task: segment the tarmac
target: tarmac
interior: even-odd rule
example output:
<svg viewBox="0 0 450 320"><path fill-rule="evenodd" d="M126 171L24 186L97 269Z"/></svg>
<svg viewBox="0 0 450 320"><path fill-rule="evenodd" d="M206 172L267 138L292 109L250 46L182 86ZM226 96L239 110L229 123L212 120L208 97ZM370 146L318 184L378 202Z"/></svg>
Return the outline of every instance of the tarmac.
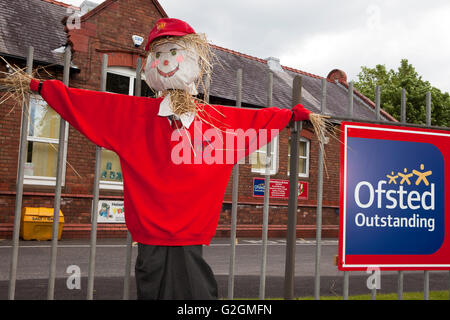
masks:
<svg viewBox="0 0 450 320"><path fill-rule="evenodd" d="M85 240L63 240L58 243L58 249L55 291L55 300L85 300L87 296L87 277L89 250L89 242ZM19 263L16 283L15 300L45 300L47 296L50 250L51 242L21 241L19 251ZM123 300L125 260L125 239L114 239L104 240L98 239L97 246L96 268L94 286L94 300ZM247 299L258 299L261 276L261 241L257 239L239 239L236 249L234 288L234 298ZM314 296L315 260L315 240L298 239L296 249L296 274L294 284L294 297ZM284 294L284 279L285 239L270 239L268 245L265 284L265 298L282 298ZM337 252L338 243L336 239L328 239L321 242L320 291L322 296L343 296L343 273L332 263ZM214 271L219 289L219 298L227 298L230 264L230 248L229 239L213 239L211 246L204 246L204 257ZM3 239L0 243L0 300L6 300L8 296L11 242ZM365 272L350 272L349 295L368 294L367 281L370 274ZM409 271L404 273L404 292L413 291L424 291L424 271ZM380 288L376 293L396 293L398 289L398 272L386 272L380 274ZM448 271L431 271L430 276L430 290L449 290L450 282L450 275ZM68 282L74 283L70 278L69 266L77 266L80 271L80 287L69 289ZM137 249L134 245L133 250L129 300L136 300L136 290L133 270Z"/></svg>

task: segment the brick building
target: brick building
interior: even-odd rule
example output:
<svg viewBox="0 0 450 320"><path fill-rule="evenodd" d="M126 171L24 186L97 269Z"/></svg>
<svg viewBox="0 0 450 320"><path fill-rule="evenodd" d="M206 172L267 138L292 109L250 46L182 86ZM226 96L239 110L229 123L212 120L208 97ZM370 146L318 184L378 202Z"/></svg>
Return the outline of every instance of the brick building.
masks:
<svg viewBox="0 0 450 320"><path fill-rule="evenodd" d="M157 19L168 16L157 0L107 0L94 8L87 0L81 8L81 19L76 18L73 8L53 0L34 0L14 1L0 0L0 54L12 64L24 66L27 47L31 44L35 49L35 66L47 66L45 76L62 80L63 50L68 43L72 46L72 57L70 87L94 90L100 89L101 56L108 53L107 91L125 94L134 94L136 59L145 57L144 45L136 49L131 35L146 37ZM266 106L266 78L269 71L273 73L273 105L286 108L291 105L292 80L295 75L303 76L302 103L311 110L319 114L322 77L284 66L275 58L261 59L212 45L217 59L211 81L210 104L235 105L236 91L236 69L243 68L243 107L260 108ZM37 96L30 100L30 122L28 126L27 162L25 168L23 207L53 207L59 125L59 116ZM63 238L89 237L96 146L68 125L65 148L66 165L64 169L61 208L65 216ZM11 100L0 106L0 237L11 237L13 223L18 152L20 131L21 111ZM306 125L301 133L299 165L299 179L304 185L304 199L299 201L298 216L298 235L304 237L314 236L317 186L317 156L318 144L311 127ZM260 158L266 155L262 150L251 155L255 161L240 166L238 214L238 236L260 236L263 198L254 192L262 176ZM325 149L327 173L324 177L323 228L324 236L337 236L339 205L340 143L331 138ZM112 151L102 150L100 200L122 201L122 178L119 159ZM327 78L327 109L330 114L345 115L348 96L348 87L345 74L342 70L332 70ZM285 128L271 146L275 160L271 167L271 178L283 188L288 179L289 131ZM285 234L287 219L287 199L276 197L270 199L269 236L281 236ZM366 119L375 119L374 104L365 97L354 91L354 115ZM217 236L226 235L229 231L231 207L231 178L223 203ZM99 223L98 237L122 237L127 233L124 223ZM151 92L143 81L142 95L151 96ZM8 71L7 65L0 61L0 71ZM388 114L382 113L383 117L393 120ZM81 28L71 28L78 23Z"/></svg>

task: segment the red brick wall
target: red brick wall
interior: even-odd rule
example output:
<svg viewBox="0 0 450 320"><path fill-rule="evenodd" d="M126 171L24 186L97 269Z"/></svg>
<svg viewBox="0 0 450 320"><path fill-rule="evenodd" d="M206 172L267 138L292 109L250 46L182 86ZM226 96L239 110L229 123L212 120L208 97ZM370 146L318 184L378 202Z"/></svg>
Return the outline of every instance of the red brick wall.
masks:
<svg viewBox="0 0 450 320"><path fill-rule="evenodd" d="M88 89L98 90L100 86L101 56L106 52L109 56L109 65L135 66L136 58L145 54L142 48L136 49L130 37L134 34L146 37L155 21L160 18L161 14L150 0L117 0L108 6L102 5L101 9L87 14L82 20L81 29L68 31L68 36L73 48L73 64L80 69L80 73L72 73L69 86ZM67 157L66 183L62 190L61 209L65 216L63 238L74 237L88 237L92 196L95 159L95 145L70 126ZM10 103L0 109L0 205L2 209L0 213L0 237L10 237L14 212L17 164L21 114L19 106L8 114L12 107ZM256 198L252 196L253 178L259 175L252 174L250 164L240 165L238 223L240 227L239 236L259 236L262 217L262 198ZM332 225L330 236L337 236L335 227L338 223L339 179L339 142L332 139L326 147L326 162L328 175L324 175L324 198L323 225ZM299 236L314 236L317 184L317 157L318 143L308 126L301 134L311 140L310 149L311 158L309 176L300 180L309 182L309 199L299 201L298 219L299 229ZM54 192L52 187L25 186L23 206L34 206L53 207ZM270 213L270 236L282 236L287 222L287 200L271 200ZM279 172L271 178L287 180L288 129L281 131L279 146ZM231 179L224 198L223 211L221 215L217 235L227 235L230 221ZM126 230L123 225L99 225L98 237L126 236ZM100 199L116 199L122 197L122 192L101 190ZM61 79L61 72L59 71L52 76Z"/></svg>
<svg viewBox="0 0 450 320"><path fill-rule="evenodd" d="M330 228L331 232L325 231L328 236L337 237L337 226L339 222L339 198L340 176L340 142L335 138L330 138L329 142L325 147L325 164L327 169L324 173L323 190L323 213L322 222L326 231ZM310 127L305 124L305 129L301 132L302 136L310 140L310 162L308 178L299 178L299 181L308 181L308 200L298 200L298 206L297 221L298 225L312 229L307 232L300 232L298 236L313 236L316 222L317 189L318 167L318 152L319 144ZM263 198L253 197L253 178L262 176L251 172L251 165L247 163L239 166L239 190L238 223L244 225L262 225ZM270 198L269 225L276 229L280 226L286 226L287 222L288 200ZM279 145L279 169L276 175L271 176L271 179L277 179L288 180L287 170L288 158L289 128L280 132ZM224 226L229 225L231 220L231 195L232 187L231 178L226 191L223 208L219 223ZM281 233L273 233L278 235Z"/></svg>

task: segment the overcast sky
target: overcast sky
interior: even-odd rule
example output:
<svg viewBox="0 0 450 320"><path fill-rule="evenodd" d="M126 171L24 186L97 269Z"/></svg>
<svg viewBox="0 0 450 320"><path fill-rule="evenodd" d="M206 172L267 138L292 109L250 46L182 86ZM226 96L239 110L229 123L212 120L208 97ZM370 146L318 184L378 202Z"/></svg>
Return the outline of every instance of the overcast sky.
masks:
<svg viewBox="0 0 450 320"><path fill-rule="evenodd" d="M198 32L206 33L209 40L214 44L260 58L275 57L281 59L281 64L325 77L333 69L337 68L346 72L349 80L355 80L362 66L373 67L377 64L384 64L388 68L398 68L401 58L407 58L422 78L443 91L450 92L450 1L446 0L425 1L421 0L307 0L229 0L225 1L209 0L158 0L170 17L186 20ZM63 2L79 5L83 0L59 0ZM100 0L90 0L99 3L104 2Z"/></svg>

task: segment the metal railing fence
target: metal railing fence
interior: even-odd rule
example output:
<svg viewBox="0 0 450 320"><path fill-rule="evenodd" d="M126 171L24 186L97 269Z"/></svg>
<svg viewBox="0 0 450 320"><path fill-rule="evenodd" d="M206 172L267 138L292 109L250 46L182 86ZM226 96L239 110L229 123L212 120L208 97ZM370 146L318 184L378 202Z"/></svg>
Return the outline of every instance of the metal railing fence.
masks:
<svg viewBox="0 0 450 320"><path fill-rule="evenodd" d="M302 122L290 122L291 149L289 181L288 220L286 239L286 248L284 286L284 299L294 299L296 234L298 202L298 177L299 135L303 125ZM23 195L24 164L26 157L26 143L28 118L27 109L23 104L20 138L18 171L17 176L15 212L13 232L8 298L12 301L15 297L19 247L19 235ZM92 225L90 241L87 300L93 299L94 286L97 231L97 214L98 210L101 148L97 146L91 219ZM316 218L316 239L315 258L314 299L320 299L320 266L321 260L323 183L324 155L320 147L318 151L317 205ZM238 188L239 178L239 164L235 164L232 175L232 202L230 236L230 251L228 285L228 299L234 299L235 265L236 260ZM268 234L269 200L269 189L270 175L268 171L268 165L270 161L266 161L265 186L263 212L259 298L265 299ZM61 118L58 152L53 222L59 221L59 211L61 203L61 192L63 165L64 134L66 130L66 122ZM356 119L353 115L354 102L353 83L349 82L347 116L331 116L332 120L340 121L345 120L372 123L386 124L381 115L381 88L376 86L375 116L376 120ZM59 223L53 223L49 275L47 293L47 299L54 300ZM390 125L397 125L426 128L450 129L431 126L431 93L427 93L426 100L426 125L406 124L406 93L404 88L401 93L401 122L389 122ZM130 299L130 284L132 261L132 238L128 231L126 242L126 259L124 275L123 300ZM293 81L292 107L301 102L302 92L302 77L296 76ZM63 82L69 87L69 81L71 54L71 49L68 45L65 52ZM237 88L236 99L236 106L241 108L242 100L242 69L238 69L236 75ZM106 92L106 72L108 64L108 57L105 53L102 57L101 83L100 90ZM135 95L139 96L141 91L141 74L142 58L137 58ZM343 300L349 299L349 271L343 271ZM326 115L326 98L327 80L322 78L321 113ZM267 89L267 105L272 106L272 97L273 75L269 71ZM398 299L403 299L403 287L404 271L398 271ZM424 299L429 299L429 281L430 271L424 271ZM31 75L33 63L33 48L29 46L27 58L27 72ZM266 157L271 158L270 143L267 148ZM372 299L376 298L376 289L372 289ZM204 99L209 102L209 93Z"/></svg>

